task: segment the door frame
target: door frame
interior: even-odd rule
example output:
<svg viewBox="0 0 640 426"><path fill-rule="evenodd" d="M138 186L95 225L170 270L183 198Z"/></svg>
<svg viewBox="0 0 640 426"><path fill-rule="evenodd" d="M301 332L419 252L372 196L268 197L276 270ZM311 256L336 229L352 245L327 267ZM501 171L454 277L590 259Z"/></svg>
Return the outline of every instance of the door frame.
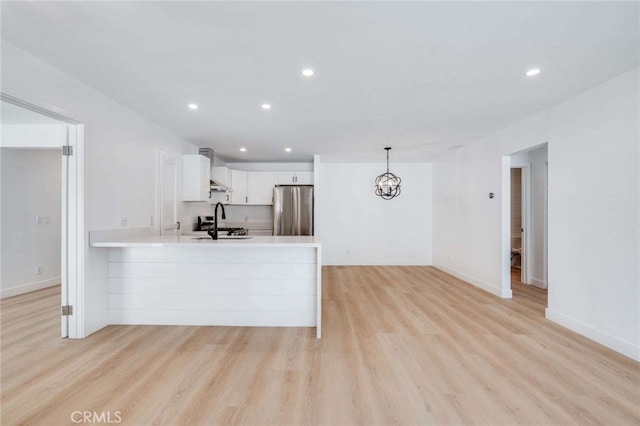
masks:
<svg viewBox="0 0 640 426"><path fill-rule="evenodd" d="M72 155L66 157L66 164L63 168L61 195L61 295L60 306L69 305L73 307L73 314L66 316L61 315L61 337L76 338L84 338L84 307L83 303L84 289L85 232L84 207L84 125L75 120L0 91L0 100L57 120L67 125L67 144L72 148Z"/></svg>
<svg viewBox="0 0 640 426"><path fill-rule="evenodd" d="M503 298L511 298L510 249L511 240L510 237L511 214L510 210L511 202L511 185L510 168L515 167L529 166L527 194L528 204L527 213L527 227L523 228L527 234L527 242L523 242L523 248L526 243L526 252L531 255L531 219L532 196L531 185L532 178L530 164L511 163L511 156L521 152L530 151L547 146L547 167L545 181L545 198L544 249L544 272L546 283L546 288L548 288L548 244L549 239L548 230L548 195L549 193L548 184L549 142L545 142L503 155L502 158L502 196L501 215L502 219L501 228L502 253L501 272L501 287ZM531 267L531 256L522 259ZM525 277L524 283L531 283L531 279L530 274ZM531 268L527 268L529 272Z"/></svg>

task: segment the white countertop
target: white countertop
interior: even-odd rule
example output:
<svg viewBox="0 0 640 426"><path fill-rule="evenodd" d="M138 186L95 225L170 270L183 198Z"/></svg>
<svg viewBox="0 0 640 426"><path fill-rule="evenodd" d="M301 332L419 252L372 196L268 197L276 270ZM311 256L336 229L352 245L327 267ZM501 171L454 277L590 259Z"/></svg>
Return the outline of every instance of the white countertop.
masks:
<svg viewBox="0 0 640 426"><path fill-rule="evenodd" d="M111 247L115 248L134 247L272 247L276 246L283 247L320 247L320 242L318 238L313 236L254 236L248 239L222 239L216 240L210 239L197 239L199 235L188 234L180 236L166 235L162 236L156 235L148 235L118 238L91 241L91 247Z"/></svg>

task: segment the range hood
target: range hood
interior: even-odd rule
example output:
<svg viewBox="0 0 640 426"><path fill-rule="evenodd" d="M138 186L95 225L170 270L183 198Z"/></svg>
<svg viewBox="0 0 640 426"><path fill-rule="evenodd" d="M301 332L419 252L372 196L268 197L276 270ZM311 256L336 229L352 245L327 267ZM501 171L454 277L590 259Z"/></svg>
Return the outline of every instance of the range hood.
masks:
<svg viewBox="0 0 640 426"><path fill-rule="evenodd" d="M210 191L221 192L230 192L233 190L232 189L224 185L214 182L216 181L210 180Z"/></svg>
<svg viewBox="0 0 640 426"><path fill-rule="evenodd" d="M215 180L210 180L210 191L219 192L231 192L232 189L220 183L213 181ZM214 162L214 153L212 149L208 148L199 148L199 154L204 156L210 159L210 165L213 166Z"/></svg>

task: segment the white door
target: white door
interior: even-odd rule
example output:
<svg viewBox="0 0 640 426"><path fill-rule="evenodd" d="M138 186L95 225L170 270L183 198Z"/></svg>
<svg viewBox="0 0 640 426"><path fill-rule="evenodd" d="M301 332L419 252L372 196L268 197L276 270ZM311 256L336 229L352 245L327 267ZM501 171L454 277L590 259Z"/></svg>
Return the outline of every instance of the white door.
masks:
<svg viewBox="0 0 640 426"><path fill-rule="evenodd" d="M158 219L160 235L171 234L175 234L178 227L177 210L177 164L175 159L169 159L165 153L159 152L158 190L159 198L159 221Z"/></svg>

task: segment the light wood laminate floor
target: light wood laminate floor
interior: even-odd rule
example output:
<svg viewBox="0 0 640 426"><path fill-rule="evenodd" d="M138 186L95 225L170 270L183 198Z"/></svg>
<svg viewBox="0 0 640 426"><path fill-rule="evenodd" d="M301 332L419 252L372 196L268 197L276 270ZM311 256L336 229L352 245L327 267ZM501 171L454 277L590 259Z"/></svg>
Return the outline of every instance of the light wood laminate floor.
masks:
<svg viewBox="0 0 640 426"><path fill-rule="evenodd" d="M527 298L531 299L544 308L546 308L548 302L547 291L546 289L542 289L533 285L526 285L521 282L520 270L512 267L511 270L511 289L515 300L518 301L522 298Z"/></svg>
<svg viewBox="0 0 640 426"><path fill-rule="evenodd" d="M431 267L323 267L323 340L316 340L314 329L151 326L110 326L83 340L59 339L59 288L48 289L2 301L1 348L1 424L73 424L70 417L74 411L109 412L113 421L118 411L123 424L368 425L415 424L553 425L573 424L640 425L640 364L544 319L544 306L535 298L514 296L513 300L502 300Z"/></svg>

